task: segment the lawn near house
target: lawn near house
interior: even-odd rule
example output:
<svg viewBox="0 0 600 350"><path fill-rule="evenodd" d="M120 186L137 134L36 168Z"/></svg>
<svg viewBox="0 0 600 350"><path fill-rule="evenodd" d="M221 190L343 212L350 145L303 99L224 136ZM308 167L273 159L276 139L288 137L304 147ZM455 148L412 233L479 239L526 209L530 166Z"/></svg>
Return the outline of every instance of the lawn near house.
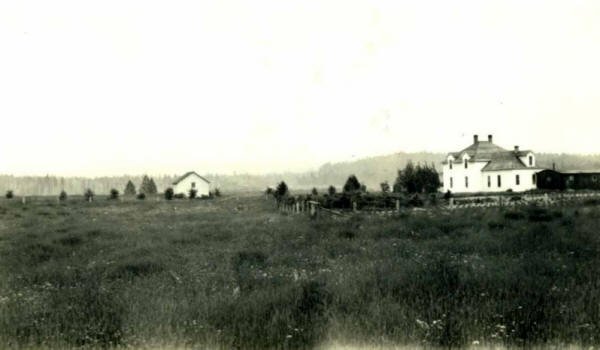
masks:
<svg viewBox="0 0 600 350"><path fill-rule="evenodd" d="M407 211L391 218L356 214L340 218L323 215L313 221L306 215L279 214L273 201L261 195L232 195L212 200L108 200L101 197L90 203L74 197L61 204L53 198L31 198L25 205L17 200L0 200L0 348L24 347L43 348L128 346L132 347L219 348L306 348L361 344L375 347L452 346L596 346L600 324L600 269L599 206L582 204L555 208L478 208L450 212L442 210Z"/></svg>

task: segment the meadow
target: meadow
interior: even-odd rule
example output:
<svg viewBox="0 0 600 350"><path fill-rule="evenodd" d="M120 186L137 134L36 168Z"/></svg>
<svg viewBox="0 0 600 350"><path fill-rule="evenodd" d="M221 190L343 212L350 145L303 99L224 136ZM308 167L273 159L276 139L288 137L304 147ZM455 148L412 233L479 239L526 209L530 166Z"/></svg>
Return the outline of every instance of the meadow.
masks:
<svg viewBox="0 0 600 350"><path fill-rule="evenodd" d="M325 347L329 344L420 347L429 348L563 346L586 347L599 344L600 316L600 208L595 201L557 208L478 208L450 211L438 209L404 211L392 218L357 213L342 217L291 215L277 212L274 200L260 195L231 195L211 200L109 200L101 197L90 203L74 196L60 203L54 198L35 198L24 204L17 200L0 199L0 348L167 348L288 349Z"/></svg>

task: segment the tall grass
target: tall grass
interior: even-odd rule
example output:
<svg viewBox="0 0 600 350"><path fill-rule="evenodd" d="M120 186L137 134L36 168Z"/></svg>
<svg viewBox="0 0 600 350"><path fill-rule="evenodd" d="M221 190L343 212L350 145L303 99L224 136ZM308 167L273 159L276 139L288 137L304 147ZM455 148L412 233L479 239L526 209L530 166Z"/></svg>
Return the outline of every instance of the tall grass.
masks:
<svg viewBox="0 0 600 350"><path fill-rule="evenodd" d="M450 212L407 212L391 219L357 214L348 218L285 216L276 213L275 204L261 197L224 197L211 201L84 201L71 197L64 201L0 202L0 348L35 346L44 348L144 346L151 344L171 344L190 347L255 348L309 348L342 341L356 344L461 347L475 343L511 346L542 346L553 344L597 345L600 322L600 240L596 231L600 210L594 203L557 209L530 207L517 209L487 208Z"/></svg>

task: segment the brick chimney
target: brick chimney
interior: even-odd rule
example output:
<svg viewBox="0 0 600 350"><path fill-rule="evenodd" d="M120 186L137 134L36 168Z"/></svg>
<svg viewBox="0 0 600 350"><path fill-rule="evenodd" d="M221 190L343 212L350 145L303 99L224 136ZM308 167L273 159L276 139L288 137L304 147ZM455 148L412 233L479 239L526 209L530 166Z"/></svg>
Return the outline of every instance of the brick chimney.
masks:
<svg viewBox="0 0 600 350"><path fill-rule="evenodd" d="M488 142L492 143L492 139L493 140L491 133L489 136L488 134Z"/></svg>
<svg viewBox="0 0 600 350"><path fill-rule="evenodd" d="M478 135L474 134L476 135L473 135L473 141L476 145L478 142Z"/></svg>

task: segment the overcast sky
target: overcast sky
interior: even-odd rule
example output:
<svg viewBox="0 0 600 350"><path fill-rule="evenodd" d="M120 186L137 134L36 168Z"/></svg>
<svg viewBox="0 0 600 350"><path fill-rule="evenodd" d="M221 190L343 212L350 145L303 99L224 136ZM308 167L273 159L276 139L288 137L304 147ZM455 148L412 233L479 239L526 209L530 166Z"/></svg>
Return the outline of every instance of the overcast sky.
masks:
<svg viewBox="0 0 600 350"><path fill-rule="evenodd" d="M0 1L0 173L76 175L94 176L130 173L172 174L193 170L204 173L300 171L314 169L323 163L405 151L456 151L470 144L473 134L493 134L496 143L509 149L516 145L539 152L600 153L600 1L346 1L104 1Z"/></svg>

